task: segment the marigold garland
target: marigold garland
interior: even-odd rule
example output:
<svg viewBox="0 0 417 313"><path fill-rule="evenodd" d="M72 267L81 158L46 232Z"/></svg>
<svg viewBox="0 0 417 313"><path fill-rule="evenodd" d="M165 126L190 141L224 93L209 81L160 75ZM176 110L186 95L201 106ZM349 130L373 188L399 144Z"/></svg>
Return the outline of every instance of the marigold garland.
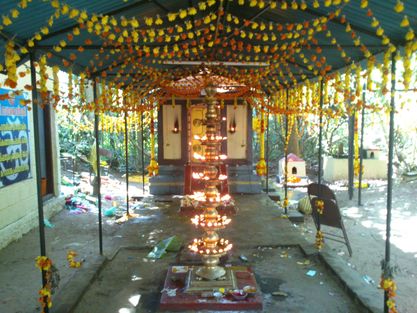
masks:
<svg viewBox="0 0 417 313"><path fill-rule="evenodd" d="M324 239L323 232L320 230L318 230L316 234L316 236L315 245L318 250L321 250L324 246Z"/></svg>
<svg viewBox="0 0 417 313"><path fill-rule="evenodd" d="M285 197L282 203L282 206L284 209L288 207L289 205L289 201L287 197Z"/></svg>
<svg viewBox="0 0 417 313"><path fill-rule="evenodd" d="M48 257L44 256L38 256L36 259L36 267L38 268L44 273L45 277L45 284L38 292L40 296L38 300L40 302L41 306L41 313L44 313L46 307L51 308L52 306L52 290L51 292L52 285L51 287L52 281L51 283L52 275L52 262Z"/></svg>
<svg viewBox="0 0 417 313"><path fill-rule="evenodd" d="M158 163L155 159L155 136L154 131L155 133L154 126L154 117L153 113L153 109L150 113L150 136L151 154L151 158L150 163L147 168L149 176L154 176L158 175L159 169L159 167Z"/></svg>
<svg viewBox="0 0 417 313"><path fill-rule="evenodd" d="M75 258L78 254L75 251L71 250L67 252L67 259L70 267L73 268L77 268L81 267L82 263L82 261L76 261Z"/></svg>
<svg viewBox="0 0 417 313"><path fill-rule="evenodd" d="M323 215L324 211L324 201L322 200L316 199L315 201L315 205L317 212L321 215Z"/></svg>
<svg viewBox="0 0 417 313"><path fill-rule="evenodd" d="M256 165L256 172L258 176L266 176L267 174L267 167L265 159L265 142L264 138L265 128L267 122L264 117L264 113L261 109L260 115L260 119L259 140L260 149L259 158L260 158L257 164Z"/></svg>
<svg viewBox="0 0 417 313"><path fill-rule="evenodd" d="M323 232L319 229L318 229L316 234L316 238L315 245L316 246L318 250L321 250L323 248L324 244L324 239ZM324 211L324 201L320 199L315 199L314 204L317 211L319 215L323 215Z"/></svg>
<svg viewBox="0 0 417 313"><path fill-rule="evenodd" d="M388 298L386 302L387 306L389 310L388 312L391 313L398 313L395 300L397 286L393 279L389 277L385 279L382 275L380 282L380 286L387 294Z"/></svg>
<svg viewBox="0 0 417 313"><path fill-rule="evenodd" d="M17 69L16 64L20 59L19 55L15 52L14 47L14 42L12 41L8 41L6 45L5 58L5 65L7 72L7 78L5 82L4 83L5 86L8 86L13 89L16 88L18 79L17 73Z"/></svg>

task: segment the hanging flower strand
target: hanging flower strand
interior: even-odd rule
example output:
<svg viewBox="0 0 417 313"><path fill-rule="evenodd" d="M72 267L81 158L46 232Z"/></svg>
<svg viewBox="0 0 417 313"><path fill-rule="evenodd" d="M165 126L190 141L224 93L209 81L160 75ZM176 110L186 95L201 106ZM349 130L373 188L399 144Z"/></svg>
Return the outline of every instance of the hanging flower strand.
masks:
<svg viewBox="0 0 417 313"><path fill-rule="evenodd" d="M39 296L40 296L38 300L41 304L41 313L44 313L46 307L51 308L52 306L52 280L51 282L52 276L52 262L48 257L44 256L38 256L36 259L36 267L40 269L41 271L45 273L45 279L46 281L44 286L39 291Z"/></svg>
<svg viewBox="0 0 417 313"><path fill-rule="evenodd" d="M155 159L155 138L154 121L154 117L153 113L154 109L153 108L150 112L150 136L151 154L151 158L149 166L147 167L149 175L150 176L154 176L158 175L159 170L159 166L157 161Z"/></svg>
<svg viewBox="0 0 417 313"><path fill-rule="evenodd" d="M380 286L387 294L387 299L386 304L388 308L388 313L398 313L395 300L396 292L397 287L395 281L393 280L393 276L395 268L392 267L383 260L381 261L382 273L380 282Z"/></svg>
<svg viewBox="0 0 417 313"><path fill-rule="evenodd" d="M324 239L323 232L320 230L318 230L316 234L316 239L315 244L317 249L320 250L323 248L324 244ZM324 211L324 201L319 199L315 199L314 203L317 213L320 215L318 216L323 215Z"/></svg>
<svg viewBox="0 0 417 313"><path fill-rule="evenodd" d="M40 83L40 93L42 102L39 106L43 107L46 105L48 97L48 93L47 84L48 75L46 71L46 55L42 55L39 61L40 75L39 85Z"/></svg>
<svg viewBox="0 0 417 313"><path fill-rule="evenodd" d="M6 86L8 86L13 89L16 88L17 84L18 77L17 76L17 69L16 64L20 59L19 55L15 52L14 47L14 42L12 41L8 41L6 45L5 60L5 64L7 72L7 78L4 84Z"/></svg>
<svg viewBox="0 0 417 313"><path fill-rule="evenodd" d="M260 126L259 135L260 153L259 158L260 158L256 166L256 172L258 176L266 176L267 168L266 169L265 154L265 139L264 141L265 124L266 122L264 117L264 113L261 109L260 118Z"/></svg>

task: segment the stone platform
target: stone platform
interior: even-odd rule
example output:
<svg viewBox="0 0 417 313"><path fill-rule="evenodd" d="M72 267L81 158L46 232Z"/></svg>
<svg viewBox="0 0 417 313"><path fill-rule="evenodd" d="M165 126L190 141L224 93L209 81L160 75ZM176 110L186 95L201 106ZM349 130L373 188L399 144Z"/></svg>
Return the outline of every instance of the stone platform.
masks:
<svg viewBox="0 0 417 313"><path fill-rule="evenodd" d="M165 311L205 310L241 311L246 310L262 310L262 296L260 292L250 295L246 299L238 300L234 299L231 295L226 292L224 296L217 298L212 296L212 291L220 288L229 289L241 289L245 286L254 286L258 289L254 274L250 268L245 266L229 266L227 269L232 277L224 282L220 281L211 282L197 281L193 284L195 267L181 266L169 266L163 290L161 297L159 309ZM178 272L178 268L183 269ZM172 290L176 290L175 295Z"/></svg>

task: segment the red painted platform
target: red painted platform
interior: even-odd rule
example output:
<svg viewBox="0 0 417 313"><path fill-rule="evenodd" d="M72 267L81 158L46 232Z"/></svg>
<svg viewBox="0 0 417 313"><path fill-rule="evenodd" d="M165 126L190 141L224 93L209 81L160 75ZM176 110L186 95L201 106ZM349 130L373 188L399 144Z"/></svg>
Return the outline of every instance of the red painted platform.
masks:
<svg viewBox="0 0 417 313"><path fill-rule="evenodd" d="M180 216L181 215L192 217L203 213L203 209L196 209L195 207L191 206L183 206L185 207L180 207L179 212ZM222 215L231 216L236 215L237 211L238 210L236 206L232 205L233 206L220 206L216 208L216 209L220 215Z"/></svg>
<svg viewBox="0 0 417 313"><path fill-rule="evenodd" d="M249 296L243 300L235 300L231 295L227 295L219 299L203 297L201 292L186 293L186 283L187 273L175 273L172 271L173 267L171 265L168 270L164 286L160 301L160 310L167 311L201 310L217 310L230 311L253 310L262 310L262 296L258 288L258 292ZM257 286L254 274L249 267L238 266L234 267L232 266L231 268L235 274L237 282L237 288L241 289L245 286ZM167 290L172 290L176 289L175 295L169 296Z"/></svg>

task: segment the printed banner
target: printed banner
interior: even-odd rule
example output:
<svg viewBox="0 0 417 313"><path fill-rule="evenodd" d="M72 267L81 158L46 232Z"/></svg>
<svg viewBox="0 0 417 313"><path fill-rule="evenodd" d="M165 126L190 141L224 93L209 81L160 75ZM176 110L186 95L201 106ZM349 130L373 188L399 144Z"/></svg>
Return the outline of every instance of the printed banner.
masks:
<svg viewBox="0 0 417 313"><path fill-rule="evenodd" d="M0 100L0 188L30 178L30 165L29 144L28 121L28 114L27 107L20 105L20 101L26 98L24 94L17 96L13 96L5 100ZM8 94L10 90L0 88L0 95Z"/></svg>

